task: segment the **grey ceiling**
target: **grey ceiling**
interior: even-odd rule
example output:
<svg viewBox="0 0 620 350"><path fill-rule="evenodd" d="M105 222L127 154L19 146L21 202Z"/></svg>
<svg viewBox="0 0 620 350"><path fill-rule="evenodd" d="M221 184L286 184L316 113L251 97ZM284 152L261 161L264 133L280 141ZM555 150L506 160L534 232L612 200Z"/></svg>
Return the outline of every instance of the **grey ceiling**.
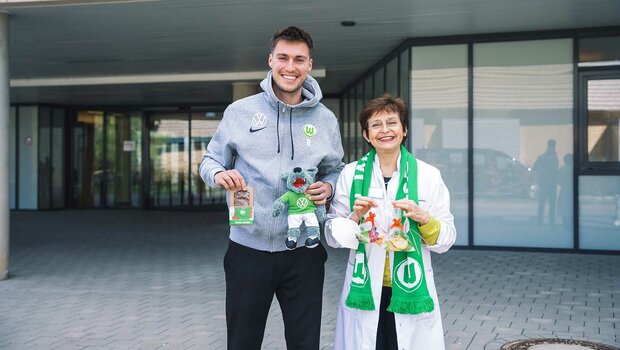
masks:
<svg viewBox="0 0 620 350"><path fill-rule="evenodd" d="M10 11L10 67L12 79L150 74L225 72L267 70L268 39L279 28L294 24L310 31L315 41L314 66L326 69L326 77L320 81L325 94L338 94L348 84L407 38L432 36L593 27L620 25L620 0L479 0L317 0L311 1L277 0L242 1L238 0L170 0L166 1L120 2L55 6L0 6ZM200 83L196 82L95 86L11 88L12 102L40 102L78 105L194 103L198 104L228 102L231 98L231 84L226 82ZM342 20L352 20L358 23L353 27L341 27Z"/></svg>

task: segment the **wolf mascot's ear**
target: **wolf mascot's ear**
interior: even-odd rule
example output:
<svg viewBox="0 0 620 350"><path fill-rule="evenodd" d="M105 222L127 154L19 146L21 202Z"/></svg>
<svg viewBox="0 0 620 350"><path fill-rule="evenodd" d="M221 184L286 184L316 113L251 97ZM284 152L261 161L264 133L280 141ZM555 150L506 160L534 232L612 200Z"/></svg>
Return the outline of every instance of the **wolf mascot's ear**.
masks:
<svg viewBox="0 0 620 350"><path fill-rule="evenodd" d="M312 177L314 180L315 175L317 174L318 170L316 167L311 167L306 170Z"/></svg>

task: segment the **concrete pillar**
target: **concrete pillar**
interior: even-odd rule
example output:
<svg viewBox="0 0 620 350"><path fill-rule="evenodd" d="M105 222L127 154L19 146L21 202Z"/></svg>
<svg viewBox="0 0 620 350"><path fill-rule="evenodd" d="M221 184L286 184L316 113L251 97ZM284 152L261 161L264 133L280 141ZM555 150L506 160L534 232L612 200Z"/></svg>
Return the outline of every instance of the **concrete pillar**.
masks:
<svg viewBox="0 0 620 350"><path fill-rule="evenodd" d="M258 84L251 82L232 82L233 90L233 101L256 94L258 91Z"/></svg>
<svg viewBox="0 0 620 350"><path fill-rule="evenodd" d="M9 222L10 218L9 193L9 122L10 108L9 85L9 63L8 46L9 38L8 31L9 15L6 13L0 13L0 280L6 279L8 275L9 251Z"/></svg>

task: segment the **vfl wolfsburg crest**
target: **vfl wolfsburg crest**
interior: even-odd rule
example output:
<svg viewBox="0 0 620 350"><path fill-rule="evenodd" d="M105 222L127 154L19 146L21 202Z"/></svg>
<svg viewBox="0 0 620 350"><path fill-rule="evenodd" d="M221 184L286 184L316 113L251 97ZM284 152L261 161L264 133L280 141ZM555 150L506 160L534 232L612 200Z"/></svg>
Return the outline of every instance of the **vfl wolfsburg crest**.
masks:
<svg viewBox="0 0 620 350"><path fill-rule="evenodd" d="M296 204L299 209L303 209L307 207L309 204L309 202L307 198L302 198L304 197L300 198L296 201Z"/></svg>
<svg viewBox="0 0 620 350"><path fill-rule="evenodd" d="M316 127L310 124L306 124L303 128L303 132L306 137L313 137L316 133Z"/></svg>
<svg viewBox="0 0 620 350"><path fill-rule="evenodd" d="M394 282L401 288L406 292L412 292L416 290L421 285L422 277L422 270L421 266L418 261L410 257L408 257L395 267Z"/></svg>
<svg viewBox="0 0 620 350"><path fill-rule="evenodd" d="M352 286L361 287L365 285L368 279L368 274L367 270L365 266L365 254L357 252L355 256L355 260L354 264L353 273L351 281L352 282Z"/></svg>

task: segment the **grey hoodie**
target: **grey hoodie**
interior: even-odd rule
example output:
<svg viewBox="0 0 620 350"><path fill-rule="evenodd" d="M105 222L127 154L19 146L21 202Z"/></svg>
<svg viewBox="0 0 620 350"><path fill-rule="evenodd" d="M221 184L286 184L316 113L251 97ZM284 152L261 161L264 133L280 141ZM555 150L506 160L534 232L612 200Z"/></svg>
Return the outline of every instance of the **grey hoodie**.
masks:
<svg viewBox="0 0 620 350"><path fill-rule="evenodd" d="M231 226L230 239L235 242L254 249L273 252L286 250L285 242L287 230L287 211L275 218L271 217L272 203L286 191L286 182L281 178L281 174L295 167L307 168L314 166L318 167L317 180L331 183L334 190L337 179L344 165L342 162L343 152L337 119L332 112L319 102L322 97L322 93L318 84L314 78L308 76L302 86L302 102L293 106L283 103L275 96L272 86L272 74L271 70L260 85L264 92L241 99L228 106L214 136L210 142L200 167L201 178L211 187L217 187L214 181L214 176L218 171L237 169L244 178L248 186L254 188L254 214L255 224L250 226ZM305 239L304 234L298 238L298 246L303 246Z"/></svg>

